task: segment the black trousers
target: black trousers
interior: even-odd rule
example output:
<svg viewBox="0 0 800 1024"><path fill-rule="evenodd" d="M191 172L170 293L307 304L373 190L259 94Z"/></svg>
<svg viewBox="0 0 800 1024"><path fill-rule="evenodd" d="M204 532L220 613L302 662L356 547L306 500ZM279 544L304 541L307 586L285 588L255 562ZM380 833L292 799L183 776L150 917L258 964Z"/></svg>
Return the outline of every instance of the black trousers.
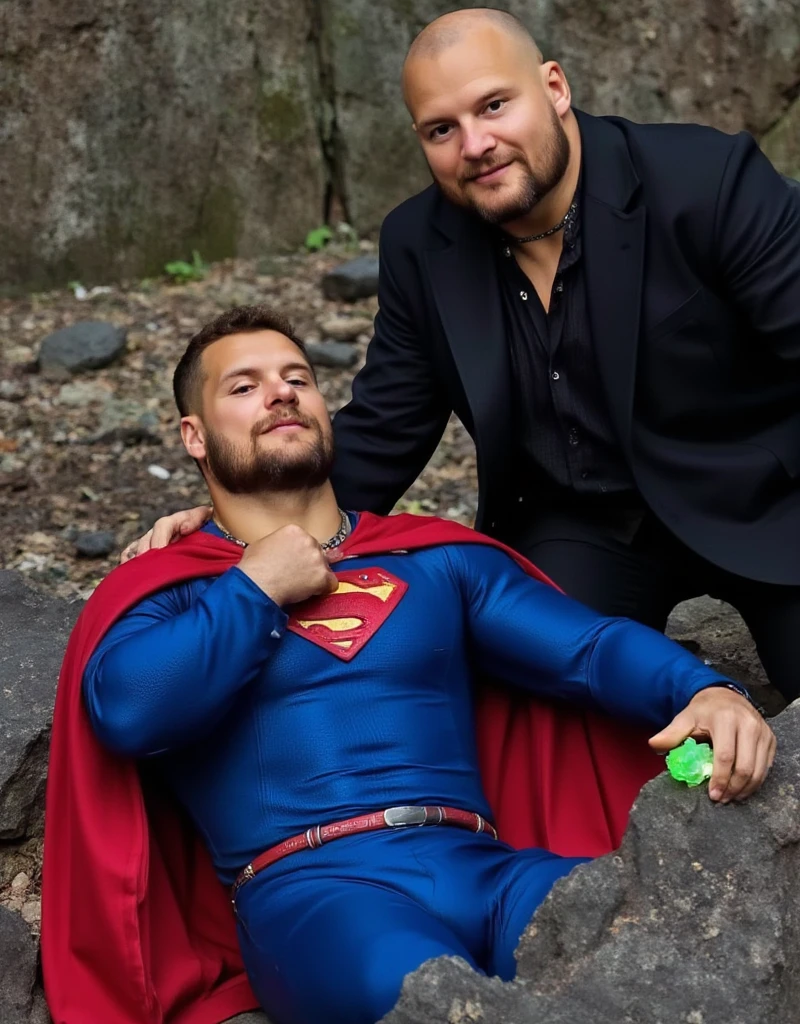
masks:
<svg viewBox="0 0 800 1024"><path fill-rule="evenodd" d="M637 517L635 525L618 514L585 516L556 510L524 523L523 518L507 541L540 568L567 593L605 615L630 617L663 632L670 612L679 602L705 594L728 602L740 613L751 634L768 678L789 702L800 696L800 586L784 586L749 580L716 567L686 547L648 511Z"/></svg>

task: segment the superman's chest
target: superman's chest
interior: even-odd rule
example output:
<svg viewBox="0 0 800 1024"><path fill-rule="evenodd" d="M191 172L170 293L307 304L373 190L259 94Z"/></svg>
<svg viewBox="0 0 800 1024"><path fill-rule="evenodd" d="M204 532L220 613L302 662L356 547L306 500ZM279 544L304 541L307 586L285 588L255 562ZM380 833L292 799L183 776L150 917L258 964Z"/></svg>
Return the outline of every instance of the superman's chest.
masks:
<svg viewBox="0 0 800 1024"><path fill-rule="evenodd" d="M371 559L349 561L335 568L339 586L335 593L289 608L288 628L277 652L266 667L265 678L271 696L284 697L290 692L305 693L325 684L349 685L399 676L430 681L457 650L463 649L463 614L459 595L449 576L424 560L417 560L412 556L389 556L378 561Z"/></svg>

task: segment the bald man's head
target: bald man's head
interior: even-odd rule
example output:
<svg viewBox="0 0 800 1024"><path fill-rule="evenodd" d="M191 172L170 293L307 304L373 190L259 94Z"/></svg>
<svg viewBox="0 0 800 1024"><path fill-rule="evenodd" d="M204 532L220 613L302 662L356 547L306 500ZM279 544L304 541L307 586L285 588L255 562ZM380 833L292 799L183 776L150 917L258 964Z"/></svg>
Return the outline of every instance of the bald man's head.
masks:
<svg viewBox="0 0 800 1024"><path fill-rule="evenodd" d="M467 34L483 28L489 28L506 36L526 51L532 60L539 64L543 62L543 56L532 35L523 23L515 16L505 11L489 8L471 8L448 13L436 19L423 28L411 44L404 64L403 75L404 95L407 69L415 59L434 59L445 50L464 39Z"/></svg>
<svg viewBox="0 0 800 1024"><path fill-rule="evenodd" d="M404 97L430 169L444 194L457 204L469 206L491 223L511 224L527 217L535 205L560 183L571 163L571 144L562 122L572 119L569 88L560 66L554 61L543 62L541 53L526 27L513 15L487 7L450 12L431 23L415 38L403 67Z"/></svg>

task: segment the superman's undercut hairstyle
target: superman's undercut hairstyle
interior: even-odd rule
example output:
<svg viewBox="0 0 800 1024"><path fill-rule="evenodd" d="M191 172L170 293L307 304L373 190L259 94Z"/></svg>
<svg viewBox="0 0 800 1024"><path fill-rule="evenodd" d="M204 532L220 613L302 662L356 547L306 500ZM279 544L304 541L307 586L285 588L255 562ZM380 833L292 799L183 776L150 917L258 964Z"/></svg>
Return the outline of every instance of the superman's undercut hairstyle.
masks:
<svg viewBox="0 0 800 1024"><path fill-rule="evenodd" d="M202 366L202 354L209 345L226 337L260 331L273 331L284 336L296 345L305 359L309 361L305 344L295 333L291 322L281 314L266 306L254 305L235 307L223 313L207 324L191 339L175 370L173 378L173 390L176 403L181 417L202 411L202 390L205 379Z"/></svg>

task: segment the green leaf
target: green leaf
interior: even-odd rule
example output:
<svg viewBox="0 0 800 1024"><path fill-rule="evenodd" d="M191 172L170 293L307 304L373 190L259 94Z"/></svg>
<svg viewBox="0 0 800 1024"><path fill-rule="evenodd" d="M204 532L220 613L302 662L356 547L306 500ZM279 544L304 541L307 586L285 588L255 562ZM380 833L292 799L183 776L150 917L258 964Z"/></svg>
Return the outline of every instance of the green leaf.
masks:
<svg viewBox="0 0 800 1024"><path fill-rule="evenodd" d="M178 283L183 283L205 279L210 266L203 261L198 251L194 249L191 263L183 260L169 261L164 268L166 274Z"/></svg>
<svg viewBox="0 0 800 1024"><path fill-rule="evenodd" d="M332 231L327 225L323 225L309 232L306 237L305 242L306 248L311 251L319 251L332 239L333 235Z"/></svg>

